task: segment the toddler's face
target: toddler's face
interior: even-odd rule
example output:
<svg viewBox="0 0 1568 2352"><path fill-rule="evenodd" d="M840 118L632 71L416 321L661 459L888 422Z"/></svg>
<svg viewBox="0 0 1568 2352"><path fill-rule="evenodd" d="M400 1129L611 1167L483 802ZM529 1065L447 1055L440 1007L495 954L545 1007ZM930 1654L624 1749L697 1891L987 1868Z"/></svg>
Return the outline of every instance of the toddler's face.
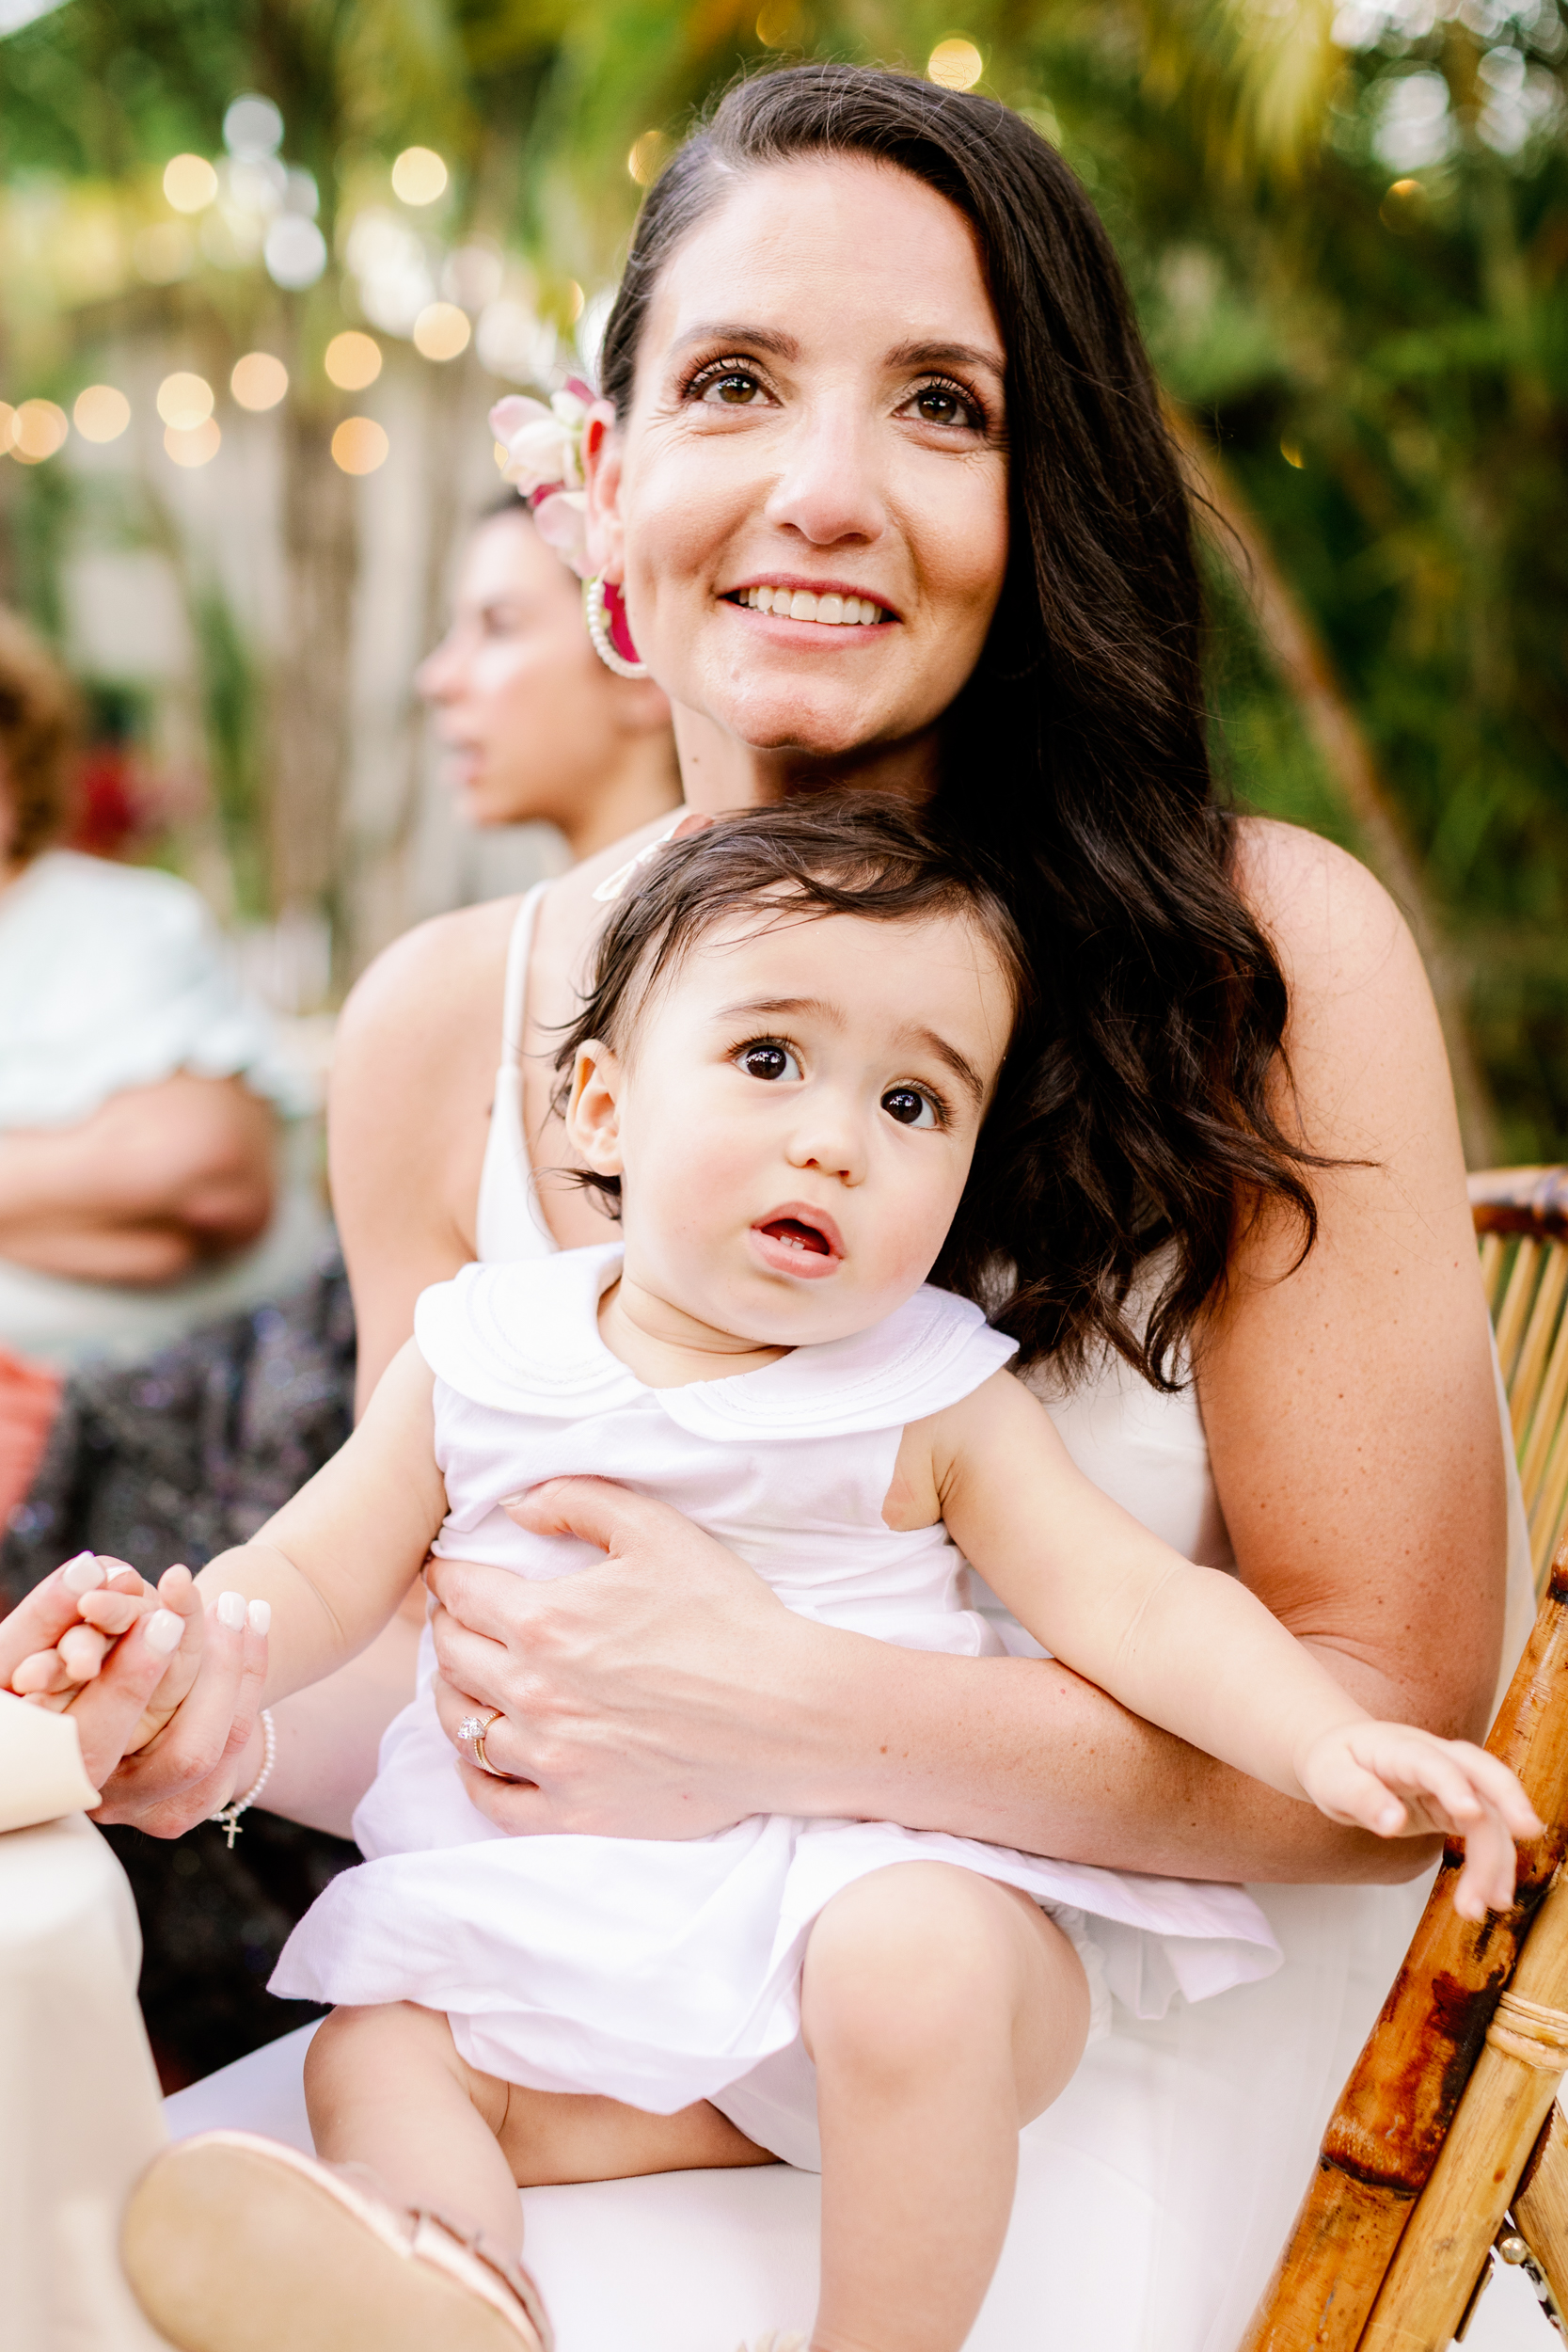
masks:
<svg viewBox="0 0 1568 2352"><path fill-rule="evenodd" d="M1011 1029L1013 996L1002 964L976 927L954 916L901 924L837 915L786 920L760 932L739 924L705 938L642 1009L626 1058L588 1048L575 1072L570 1125L580 1152L600 1173L623 1175L626 1278L695 1325L773 1346L820 1343L868 1327L908 1298L930 1271L955 1214Z"/></svg>

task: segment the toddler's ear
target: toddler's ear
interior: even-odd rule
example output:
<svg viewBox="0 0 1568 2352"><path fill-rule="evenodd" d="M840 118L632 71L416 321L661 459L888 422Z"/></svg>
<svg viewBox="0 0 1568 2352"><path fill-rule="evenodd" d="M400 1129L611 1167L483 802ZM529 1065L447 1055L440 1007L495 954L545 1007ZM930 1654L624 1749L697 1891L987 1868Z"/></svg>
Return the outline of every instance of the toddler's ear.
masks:
<svg viewBox="0 0 1568 2352"><path fill-rule="evenodd" d="M613 1050L593 1039L578 1049L571 1082L565 1121L573 1145L589 1168L602 1177L619 1176L623 1172L619 1136L619 1100L623 1071Z"/></svg>

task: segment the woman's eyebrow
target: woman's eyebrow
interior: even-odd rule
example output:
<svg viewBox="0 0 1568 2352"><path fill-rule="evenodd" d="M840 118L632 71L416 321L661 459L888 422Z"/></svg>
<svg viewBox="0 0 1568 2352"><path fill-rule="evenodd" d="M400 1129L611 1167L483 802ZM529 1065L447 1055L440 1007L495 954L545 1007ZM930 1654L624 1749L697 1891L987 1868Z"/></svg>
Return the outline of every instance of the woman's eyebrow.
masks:
<svg viewBox="0 0 1568 2352"><path fill-rule="evenodd" d="M911 342L899 346L889 354L889 365L895 367L972 367L983 369L1001 380L1006 373L1005 358L993 350L960 343Z"/></svg>
<svg viewBox="0 0 1568 2352"><path fill-rule="evenodd" d="M676 352L705 342L730 343L766 352L782 359L798 358L800 347L797 339L783 332L731 322L720 321L695 325L677 337L671 348Z"/></svg>

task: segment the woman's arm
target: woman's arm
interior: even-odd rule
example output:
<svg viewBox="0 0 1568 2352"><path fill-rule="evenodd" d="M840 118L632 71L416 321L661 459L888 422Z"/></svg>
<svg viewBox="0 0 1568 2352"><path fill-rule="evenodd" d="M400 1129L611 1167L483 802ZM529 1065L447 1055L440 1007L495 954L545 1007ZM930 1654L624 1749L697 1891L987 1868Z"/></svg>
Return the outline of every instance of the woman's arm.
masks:
<svg viewBox="0 0 1568 2352"><path fill-rule="evenodd" d="M757 1809L891 1818L1061 1855L1155 1872L1301 1881L1404 1878L1423 1866L1424 1852L1340 1828L1154 1728L1054 1662L957 1660L906 1652L791 1617L738 1562L658 1506L592 1482L571 1482L538 1498L530 1523L570 1530L606 1547L603 1569L536 1588L465 1564L436 1564L436 1645L451 1692L436 1692L450 1731L471 1701L504 1709L486 1744L496 1762L540 1784L537 1793L467 1776L474 1800L505 1829L593 1828L631 1835L693 1834ZM1290 1044L1298 1119L1314 1149L1369 1164L1317 1178L1321 1238L1302 1268L1270 1222L1242 1239L1228 1294L1206 1339L1197 1381L1217 1485L1243 1581L1297 1635L1332 1658L1335 1677L1369 1712L1455 1736L1482 1729L1497 1677L1505 1562L1503 1446L1446 1058L1424 974L1386 894L1353 861L1309 835L1274 825L1246 829L1242 881L1273 932L1292 987Z"/></svg>
<svg viewBox="0 0 1568 2352"><path fill-rule="evenodd" d="M201 1261L243 1246L262 1232L273 1211L276 1120L271 1106L238 1080L178 1074L154 1085L116 1093L75 1127L11 1131L0 1136L0 1256L45 1273L79 1279L143 1286L174 1281Z"/></svg>

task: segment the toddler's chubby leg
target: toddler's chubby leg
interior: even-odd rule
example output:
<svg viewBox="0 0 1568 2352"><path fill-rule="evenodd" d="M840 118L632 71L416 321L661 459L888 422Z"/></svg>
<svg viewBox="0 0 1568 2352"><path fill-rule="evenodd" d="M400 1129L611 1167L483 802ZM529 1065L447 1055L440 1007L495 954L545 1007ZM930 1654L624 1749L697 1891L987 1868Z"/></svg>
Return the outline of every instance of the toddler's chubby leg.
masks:
<svg viewBox="0 0 1568 2352"><path fill-rule="evenodd" d="M523 2234L517 2187L774 2161L704 2101L671 2117L647 2114L605 2098L537 2092L510 2085L470 2066L459 2056L446 2017L411 2004L336 2010L315 2035L306 2060L306 2098L318 2153L326 2160L367 2164L402 2202L437 2206L476 2221L493 2242L515 2254Z"/></svg>
<svg viewBox="0 0 1568 2352"><path fill-rule="evenodd" d="M966 2340L999 2257L1015 2191L1018 2130L1056 2098L1076 2069L1089 2029L1089 1992L1081 1961L1056 1925L1023 1895L946 1863L917 1862L890 1867L851 1885L824 1909L808 1944L802 1990L803 2036L817 2069L823 2169L822 2291L812 2352L956 2352Z"/></svg>
<svg viewBox="0 0 1568 2352"><path fill-rule="evenodd" d="M522 2227L516 2188L497 2137L505 2115L507 2087L464 2064L445 2016L409 2004L337 2009L319 2028L306 2056L306 2102L317 2152L325 2161L366 2165L399 2202L451 2212L476 2226L509 2256L520 2249Z"/></svg>

